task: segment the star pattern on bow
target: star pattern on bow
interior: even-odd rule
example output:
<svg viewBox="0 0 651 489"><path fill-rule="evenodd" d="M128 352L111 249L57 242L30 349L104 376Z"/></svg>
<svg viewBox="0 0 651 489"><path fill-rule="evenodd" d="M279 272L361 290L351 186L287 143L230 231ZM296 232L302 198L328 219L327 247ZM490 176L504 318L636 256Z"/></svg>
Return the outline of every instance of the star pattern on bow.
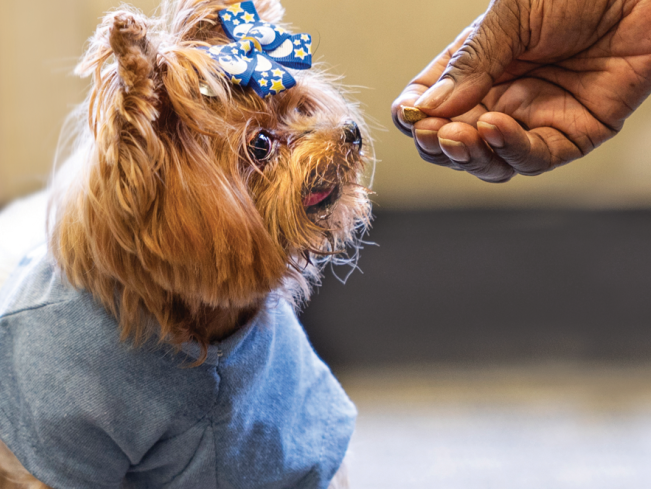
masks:
<svg viewBox="0 0 651 489"><path fill-rule="evenodd" d="M311 36L307 34L292 35L279 26L261 21L252 0L235 4L219 12L219 17L225 33L233 42L223 46L197 47L207 52L225 74L236 84L251 87L261 98L280 93L296 85L296 81L286 68L302 70L311 68L312 63L311 44Z"/></svg>

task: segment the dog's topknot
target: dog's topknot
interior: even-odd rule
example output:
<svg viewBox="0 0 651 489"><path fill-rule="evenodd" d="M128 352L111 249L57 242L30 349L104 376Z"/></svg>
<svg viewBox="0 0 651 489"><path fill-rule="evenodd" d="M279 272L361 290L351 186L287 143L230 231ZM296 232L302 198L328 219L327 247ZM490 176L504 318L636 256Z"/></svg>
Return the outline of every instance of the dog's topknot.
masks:
<svg viewBox="0 0 651 489"><path fill-rule="evenodd" d="M148 28L146 21L142 16L120 11L108 17L108 21L113 23L109 28L109 42L118 63L118 74L124 83L127 92L134 90L143 90L143 96L154 97L153 84L151 77L156 61L156 48L151 45L146 36Z"/></svg>

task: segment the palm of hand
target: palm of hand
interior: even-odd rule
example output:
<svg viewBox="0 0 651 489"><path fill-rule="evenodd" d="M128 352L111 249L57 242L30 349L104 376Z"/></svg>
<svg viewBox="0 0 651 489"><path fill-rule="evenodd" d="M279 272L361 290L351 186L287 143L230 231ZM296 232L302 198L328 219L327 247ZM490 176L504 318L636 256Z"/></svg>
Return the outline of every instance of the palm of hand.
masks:
<svg viewBox="0 0 651 489"><path fill-rule="evenodd" d="M487 181L506 181L516 174L538 174L581 157L618 132L626 119L651 92L651 1L610 2L608 6L586 2L586 6L577 1L570 5L547 3L550 12L529 12L529 23L524 41L527 47L503 69L479 104L470 108L466 103L475 99L481 83L469 83L439 107L427 112L434 117L418 122L413 129L437 130L440 140L460 141L469 149L469 160L457 162L442 144L443 152L431 153L419 148L422 157L431 162L467 171ZM463 65L472 56L488 59L493 53L478 41L483 36L475 34L468 41L462 36L417 77L396 102L407 105L436 81L451 61ZM489 10L480 28L489 33L510 27L522 31L523 21L494 14L492 26ZM500 144L495 145L486 123L500 132Z"/></svg>
<svg viewBox="0 0 651 489"><path fill-rule="evenodd" d="M539 42L537 47L526 52L509 66L482 103L487 109L507 114L531 129L552 135L557 130L574 148L567 147L556 164L564 163L587 153L619 131L627 118L651 92L651 40L648 23L639 22L651 13L651 9L640 4L639 8L647 8L644 17L639 10L614 23L605 21L586 30L595 34L578 40L569 28L564 37L553 33ZM600 30L607 32L594 40ZM574 48L569 52L563 53L568 45Z"/></svg>

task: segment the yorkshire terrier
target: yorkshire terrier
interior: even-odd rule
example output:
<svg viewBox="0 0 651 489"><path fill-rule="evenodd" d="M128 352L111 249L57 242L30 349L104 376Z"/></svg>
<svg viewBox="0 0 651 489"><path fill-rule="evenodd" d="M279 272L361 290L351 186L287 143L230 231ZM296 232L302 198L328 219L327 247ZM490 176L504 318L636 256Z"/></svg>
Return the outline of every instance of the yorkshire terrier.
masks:
<svg viewBox="0 0 651 489"><path fill-rule="evenodd" d="M150 19L125 7L104 17L76 72L93 80L72 154L55 179L49 213L48 246L27 255L0 296L0 487L109 488L347 488L343 460L354 425L355 409L327 367L317 358L293 312L308 297L326 262L339 261L346 250L355 248L370 219L369 190L361 183L373 160L368 133L357 106L349 101L336 79L311 66L311 37L306 34L291 34L280 23L284 10L277 0L235 3L229 0L171 0L163 2L159 16Z"/></svg>

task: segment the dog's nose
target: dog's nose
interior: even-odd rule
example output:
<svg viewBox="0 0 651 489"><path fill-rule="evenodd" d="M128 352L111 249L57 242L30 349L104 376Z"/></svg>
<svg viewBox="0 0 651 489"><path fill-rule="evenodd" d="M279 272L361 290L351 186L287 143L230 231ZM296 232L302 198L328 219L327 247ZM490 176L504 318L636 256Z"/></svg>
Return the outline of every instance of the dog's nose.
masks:
<svg viewBox="0 0 651 489"><path fill-rule="evenodd" d="M362 136L358 126L354 121L348 120L343 124L344 138L346 143L350 143L357 147L357 149L361 149L362 145Z"/></svg>

